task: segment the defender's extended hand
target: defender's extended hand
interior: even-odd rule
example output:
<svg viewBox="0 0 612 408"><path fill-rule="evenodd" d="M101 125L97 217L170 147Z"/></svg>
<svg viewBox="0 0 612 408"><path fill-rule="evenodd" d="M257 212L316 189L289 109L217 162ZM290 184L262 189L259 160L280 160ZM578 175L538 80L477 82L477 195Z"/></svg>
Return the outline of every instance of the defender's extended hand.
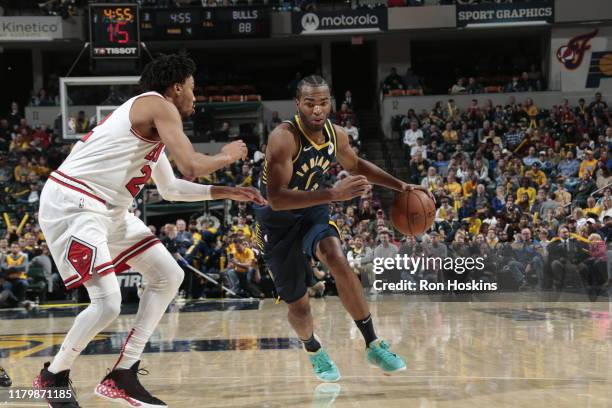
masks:
<svg viewBox="0 0 612 408"><path fill-rule="evenodd" d="M236 201L242 201L240 202L250 201L254 202L260 205L267 205L267 201L263 198L258 190L252 187L233 187L227 195L227 198Z"/></svg>

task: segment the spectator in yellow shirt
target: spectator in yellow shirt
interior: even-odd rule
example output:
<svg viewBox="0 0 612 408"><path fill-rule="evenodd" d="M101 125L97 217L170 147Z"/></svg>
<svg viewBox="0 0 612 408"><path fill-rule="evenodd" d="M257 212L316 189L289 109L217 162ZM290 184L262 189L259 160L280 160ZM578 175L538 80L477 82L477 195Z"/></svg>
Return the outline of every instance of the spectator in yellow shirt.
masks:
<svg viewBox="0 0 612 408"><path fill-rule="evenodd" d="M546 174L540 169L541 165L540 162L537 161L532 164L531 169L526 172L524 176L530 178L540 187L546 185L548 180Z"/></svg>
<svg viewBox="0 0 612 408"><path fill-rule="evenodd" d="M583 211L587 216L588 218L589 214L589 213L594 214L597 216L593 218L598 218L601 214L602 210L601 206L597 205L595 198L591 196L590 195L587 199L587 204L586 209L585 207Z"/></svg>
<svg viewBox="0 0 612 408"><path fill-rule="evenodd" d="M442 133L443 139L445 143L450 144L456 144L458 141L458 135L457 131L452 128L452 122L447 122L445 126L445 130Z"/></svg>
<svg viewBox="0 0 612 408"><path fill-rule="evenodd" d="M244 236L245 237L249 239L252 237L252 232L244 217L243 216L239 216L236 221L234 225L232 225L231 230L232 233L236 233L241 230Z"/></svg>
<svg viewBox="0 0 612 408"><path fill-rule="evenodd" d="M590 150L585 150L585 157L580 165L579 172L579 177L582 178L584 174L588 172L592 176L597 168L597 160L593 156L593 152Z"/></svg>
<svg viewBox="0 0 612 408"><path fill-rule="evenodd" d="M33 166L30 163L26 156L21 156L19 160L19 164L14 168L14 176L15 180L24 183L27 181L27 177L30 172L34 170Z"/></svg>
<svg viewBox="0 0 612 408"><path fill-rule="evenodd" d="M229 279L232 284L232 290L242 296L246 295L259 298L263 296L259 288L256 284L261 278L257 265L255 255L252 249L247 247L245 241L241 239L234 239L235 250L230 256L227 273Z"/></svg>
<svg viewBox="0 0 612 408"><path fill-rule="evenodd" d="M463 190L461 184L456 181L454 171L449 171L447 177L447 181L444 186L445 192L449 195L455 200L455 208L459 208Z"/></svg>
<svg viewBox="0 0 612 408"><path fill-rule="evenodd" d="M0 274L4 278L4 282L2 286L2 291L8 291L10 300L16 304L24 301L28 284L27 278L28 262L28 258L26 254L21 251L21 247L18 242L11 243L10 252L3 258L1 265L2 272Z"/></svg>
<svg viewBox="0 0 612 408"><path fill-rule="evenodd" d="M475 192L478 184L478 179L477 175L474 174L470 179L463 184L463 195L466 199L472 196L472 193Z"/></svg>
<svg viewBox="0 0 612 408"><path fill-rule="evenodd" d="M521 180L521 187L518 188L516 194L516 202L517 204L523 201L524 194L528 194L527 195L530 207L534 203L536 196L536 189L530 186L530 179L527 177L523 177Z"/></svg>

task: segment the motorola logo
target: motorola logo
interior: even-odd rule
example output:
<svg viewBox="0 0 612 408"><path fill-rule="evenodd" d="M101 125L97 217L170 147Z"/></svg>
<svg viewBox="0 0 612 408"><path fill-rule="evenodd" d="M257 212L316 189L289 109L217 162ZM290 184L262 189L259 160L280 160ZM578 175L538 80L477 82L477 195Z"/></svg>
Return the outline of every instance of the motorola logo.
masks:
<svg viewBox="0 0 612 408"><path fill-rule="evenodd" d="M308 13L304 14L301 20L301 24L304 31L309 32L316 31L319 27L320 22L319 18L316 14L312 13Z"/></svg>

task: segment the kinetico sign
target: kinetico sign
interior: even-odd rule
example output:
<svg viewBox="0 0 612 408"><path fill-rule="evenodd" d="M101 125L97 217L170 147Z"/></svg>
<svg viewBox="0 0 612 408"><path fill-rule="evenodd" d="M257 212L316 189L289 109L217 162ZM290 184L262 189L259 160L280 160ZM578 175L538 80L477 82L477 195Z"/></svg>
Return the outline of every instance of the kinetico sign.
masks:
<svg viewBox="0 0 612 408"><path fill-rule="evenodd" d="M511 25L532 25L554 23L554 0L538 0L524 3L490 4L460 5L456 6L458 27L481 27Z"/></svg>
<svg viewBox="0 0 612 408"><path fill-rule="evenodd" d="M317 12L293 13L292 22L292 31L296 34L323 34L347 32L373 32L387 30L387 9L365 9L363 10L345 10L334 12Z"/></svg>

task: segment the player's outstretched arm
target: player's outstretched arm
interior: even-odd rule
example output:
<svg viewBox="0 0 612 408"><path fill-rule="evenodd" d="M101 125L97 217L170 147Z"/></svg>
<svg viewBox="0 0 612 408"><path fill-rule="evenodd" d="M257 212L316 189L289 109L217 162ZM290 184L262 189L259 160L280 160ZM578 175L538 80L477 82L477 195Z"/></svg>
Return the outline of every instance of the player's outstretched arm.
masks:
<svg viewBox="0 0 612 408"><path fill-rule="evenodd" d="M179 113L175 106L168 102L161 101L156 97L154 103L149 103L154 127L155 127L162 141L176 162L178 168L182 174L189 178L207 175L236 161L247 157L248 151L245 143L240 140L225 145L220 153L212 156L206 155L195 151L190 141L183 131L183 124Z"/></svg>
<svg viewBox="0 0 612 408"><path fill-rule="evenodd" d="M176 178L174 174L170 163L164 152L159 157L158 163L152 173L152 177L157 186L160 193L164 199L171 201L198 201L218 199L231 199L237 201L252 201L258 204L263 205L267 203L256 189L249 187L232 187L203 185Z"/></svg>
<svg viewBox="0 0 612 408"><path fill-rule="evenodd" d="M266 153L267 168L268 173L267 182L267 194L269 203L274 210L287 210L304 208L336 201L345 201L361 195L370 188L365 177L348 177L337 183L334 188L311 191L292 190L288 188L293 172L292 158L296 151L297 147L293 134L283 127L277 127L270 135Z"/></svg>
<svg viewBox="0 0 612 408"><path fill-rule="evenodd" d="M349 142L349 137L341 127L334 125L337 138L337 158L342 167L351 174L365 176L370 183L386 187L393 190L400 191L406 191L414 189L420 189L431 195L428 189L419 185L408 184L396 178L374 164L357 156Z"/></svg>

